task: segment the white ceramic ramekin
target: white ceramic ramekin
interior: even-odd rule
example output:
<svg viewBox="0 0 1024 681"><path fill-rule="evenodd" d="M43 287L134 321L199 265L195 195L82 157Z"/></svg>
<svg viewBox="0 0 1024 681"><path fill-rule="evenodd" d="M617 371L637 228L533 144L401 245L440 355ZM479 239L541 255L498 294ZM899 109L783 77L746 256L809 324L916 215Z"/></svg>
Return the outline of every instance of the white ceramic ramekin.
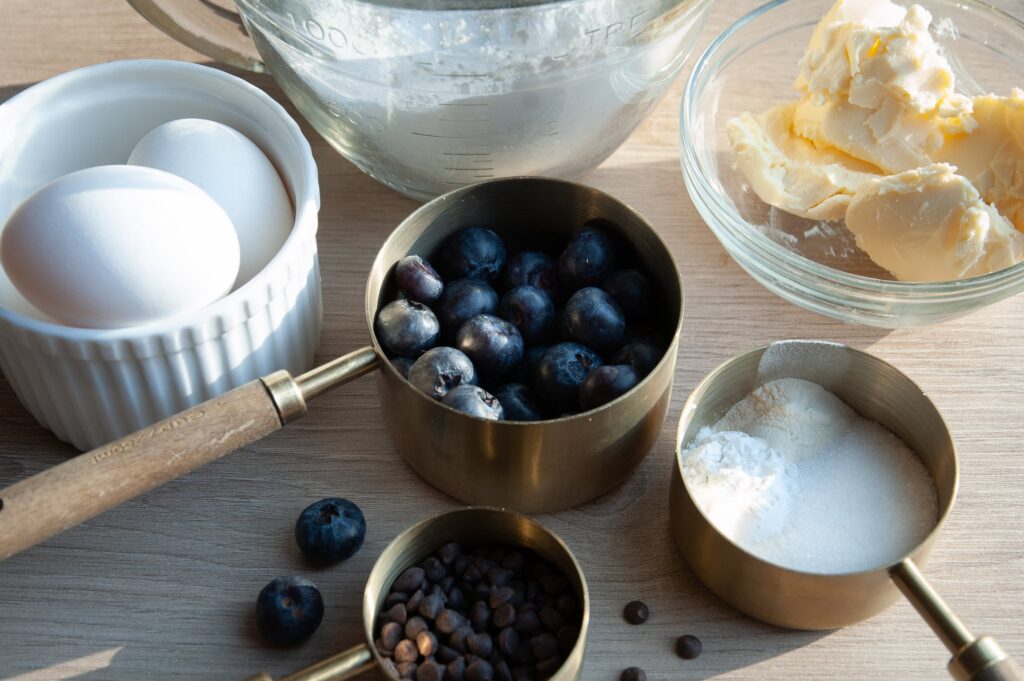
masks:
<svg viewBox="0 0 1024 681"><path fill-rule="evenodd" d="M321 328L322 310L316 240L319 193L316 166L308 143L287 111L261 90L236 77L215 69L182 62L145 60L114 62L75 70L35 85L0 106L0 227L25 197L56 177L89 166L125 162L138 139L157 125L183 117L206 118L224 123L244 133L265 152L278 169L295 205L295 222L288 240L270 263L250 281L205 309L137 327L109 330L73 328L52 323L20 297L0 271L0 368L24 405L42 425L80 449L91 449L279 368L297 374L311 367Z"/></svg>

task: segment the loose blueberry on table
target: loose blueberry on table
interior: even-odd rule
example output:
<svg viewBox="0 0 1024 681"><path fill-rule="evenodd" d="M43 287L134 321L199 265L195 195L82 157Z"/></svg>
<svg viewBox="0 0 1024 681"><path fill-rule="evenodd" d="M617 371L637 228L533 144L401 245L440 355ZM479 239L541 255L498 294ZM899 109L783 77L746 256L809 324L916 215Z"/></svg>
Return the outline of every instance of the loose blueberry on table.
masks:
<svg viewBox="0 0 1024 681"><path fill-rule="evenodd" d="M409 255L398 262L393 273L399 299L382 307L375 325L378 338L397 370L425 395L479 418L533 421L559 417L598 407L631 390L651 372L665 353L654 313L660 298L648 274L638 269L615 269L616 261L633 264L637 259L613 239L608 222L591 221L570 239L559 253L530 250L510 254L499 234L480 225L453 233L431 257L436 269L422 255ZM504 293L500 300L495 285Z"/></svg>
<svg viewBox="0 0 1024 681"><path fill-rule="evenodd" d="M274 579L263 588L258 596L255 611L257 627L261 633L270 643L280 646L294 645L308 638L319 627L324 614L324 603L320 592L312 582L300 577L288 576Z"/></svg>
<svg viewBox="0 0 1024 681"><path fill-rule="evenodd" d="M348 559L360 549L364 542L366 531L366 524L364 516L360 508L349 500L341 498L326 498L312 504L303 510L296 522L294 532L297 543L303 554L313 561L325 564L334 564Z"/></svg>

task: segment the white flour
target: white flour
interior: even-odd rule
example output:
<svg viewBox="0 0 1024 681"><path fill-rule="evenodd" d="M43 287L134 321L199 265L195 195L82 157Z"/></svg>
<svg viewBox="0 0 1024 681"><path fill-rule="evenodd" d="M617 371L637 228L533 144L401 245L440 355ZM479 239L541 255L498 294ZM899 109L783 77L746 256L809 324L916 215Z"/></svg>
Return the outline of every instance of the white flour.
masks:
<svg viewBox="0 0 1024 681"><path fill-rule="evenodd" d="M924 539L936 524L938 513L937 495L931 477L919 459L900 439L879 425L856 414L846 404L816 384L799 379L781 379L764 384L733 407L713 427L703 429L681 454L685 480L697 503L717 528L745 549L766 560L793 569L822 573L841 573L876 568L896 561Z"/></svg>

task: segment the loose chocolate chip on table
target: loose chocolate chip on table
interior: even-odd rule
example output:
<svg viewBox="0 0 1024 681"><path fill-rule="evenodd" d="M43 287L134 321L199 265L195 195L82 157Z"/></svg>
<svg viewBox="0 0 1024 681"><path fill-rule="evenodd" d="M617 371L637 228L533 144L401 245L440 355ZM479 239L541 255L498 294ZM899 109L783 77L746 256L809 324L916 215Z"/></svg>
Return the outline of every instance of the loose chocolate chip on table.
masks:
<svg viewBox="0 0 1024 681"><path fill-rule="evenodd" d="M420 617L412 617L407 622L404 629L405 637L409 639L414 640L420 632L428 630L429 627L424 619Z"/></svg>
<svg viewBox="0 0 1024 681"><path fill-rule="evenodd" d="M398 643L395 649L395 661L399 664L415 662L418 658L419 652L413 640L405 639Z"/></svg>
<svg viewBox="0 0 1024 681"><path fill-rule="evenodd" d="M431 660L427 660L418 667L416 674L417 681L441 681L445 673L445 668L441 665Z"/></svg>
<svg viewBox="0 0 1024 681"><path fill-rule="evenodd" d="M416 642L417 649L422 656L428 658L434 655L438 648L438 642L434 634L428 631L422 631L417 635Z"/></svg>
<svg viewBox="0 0 1024 681"><path fill-rule="evenodd" d="M625 607L623 613L624 619L631 624L636 625L642 624L646 622L650 615L649 609L647 605L640 601L631 601Z"/></svg>
<svg viewBox="0 0 1024 681"><path fill-rule="evenodd" d="M467 637L466 641L470 652L480 657L486 658L490 657L493 651L493 641L490 635L485 632L477 632Z"/></svg>
<svg viewBox="0 0 1024 681"><path fill-rule="evenodd" d="M647 676L644 670L637 667L628 667L621 672L620 681L646 681Z"/></svg>
<svg viewBox="0 0 1024 681"><path fill-rule="evenodd" d="M424 582L425 574L423 569L419 567L410 567L403 572L396 580L391 588L397 591L412 592L422 587Z"/></svg>
<svg viewBox="0 0 1024 681"><path fill-rule="evenodd" d="M493 614L492 621L495 627L504 629L514 624L516 617L516 611L514 606L510 604L505 604L496 609Z"/></svg>
<svg viewBox="0 0 1024 681"><path fill-rule="evenodd" d="M401 625L395 622L389 622L382 627L380 637L382 647L386 650L393 651L398 644L403 638L403 629Z"/></svg>
<svg viewBox="0 0 1024 681"><path fill-rule="evenodd" d="M702 642L696 636L690 635L683 635L678 638L676 642L676 651L679 656L684 659L691 660L696 658L702 653Z"/></svg>
<svg viewBox="0 0 1024 681"><path fill-rule="evenodd" d="M493 666L487 661L482 659L478 659L468 666L466 670L465 677L467 681L492 681L494 674Z"/></svg>
<svg viewBox="0 0 1024 681"><path fill-rule="evenodd" d="M532 638L530 643L533 656L538 660L546 660L559 654L559 647L558 642L555 636L549 633L542 633Z"/></svg>

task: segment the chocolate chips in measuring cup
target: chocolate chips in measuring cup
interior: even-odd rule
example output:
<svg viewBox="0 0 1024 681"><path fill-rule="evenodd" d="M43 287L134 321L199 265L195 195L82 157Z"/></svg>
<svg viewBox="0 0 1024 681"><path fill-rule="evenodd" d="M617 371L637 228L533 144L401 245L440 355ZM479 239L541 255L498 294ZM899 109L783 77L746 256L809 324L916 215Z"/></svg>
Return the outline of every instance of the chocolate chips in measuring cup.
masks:
<svg viewBox="0 0 1024 681"><path fill-rule="evenodd" d="M392 584L375 626L376 648L385 659L385 669L392 677L422 681L545 681L560 668L579 637L582 611L569 579L554 566L531 551L517 547L501 546L463 547L456 543L447 543L417 565L404 570Z"/></svg>

